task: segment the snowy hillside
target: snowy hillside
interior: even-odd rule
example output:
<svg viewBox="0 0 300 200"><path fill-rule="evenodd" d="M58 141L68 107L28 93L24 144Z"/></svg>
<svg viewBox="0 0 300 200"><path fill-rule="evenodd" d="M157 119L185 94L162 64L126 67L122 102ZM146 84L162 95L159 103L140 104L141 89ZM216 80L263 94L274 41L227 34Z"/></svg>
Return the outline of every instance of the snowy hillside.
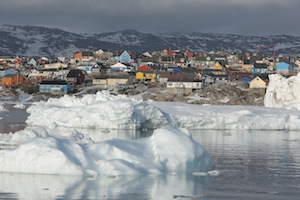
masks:
<svg viewBox="0 0 300 200"><path fill-rule="evenodd" d="M143 33L130 29L121 31L97 34L92 35L84 34L76 34L53 28L29 26L2 25L0 28L0 55L7 55L42 56L70 56L75 52L81 50L91 50L108 49L112 51L117 50L129 50L139 52L161 50L165 48L195 51L207 51L216 50L233 51L244 50L252 52L259 50L262 53L271 54L275 49L277 53L295 53L299 52L300 46L300 38L298 37L284 35L263 37L234 35L226 34L200 33L196 32L176 33L157 33L153 34L147 33Z"/></svg>

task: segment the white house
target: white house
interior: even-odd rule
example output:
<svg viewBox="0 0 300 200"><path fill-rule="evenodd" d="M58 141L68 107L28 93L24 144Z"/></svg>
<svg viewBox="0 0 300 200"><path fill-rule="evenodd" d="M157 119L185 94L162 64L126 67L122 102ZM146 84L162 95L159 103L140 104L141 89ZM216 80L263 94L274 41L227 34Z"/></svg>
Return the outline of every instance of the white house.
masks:
<svg viewBox="0 0 300 200"><path fill-rule="evenodd" d="M169 79L167 82L167 90L169 93L173 93L185 95L189 95L192 91L203 88L202 87L202 81L192 79L188 79L187 78L183 79Z"/></svg>
<svg viewBox="0 0 300 200"><path fill-rule="evenodd" d="M127 70L127 66L119 62L111 66L111 69L114 71L126 71Z"/></svg>

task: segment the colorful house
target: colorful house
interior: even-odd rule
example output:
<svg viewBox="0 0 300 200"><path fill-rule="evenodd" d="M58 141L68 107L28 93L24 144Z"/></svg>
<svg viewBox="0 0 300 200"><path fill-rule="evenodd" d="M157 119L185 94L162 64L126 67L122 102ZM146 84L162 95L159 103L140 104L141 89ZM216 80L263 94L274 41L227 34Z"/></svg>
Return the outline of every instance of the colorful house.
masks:
<svg viewBox="0 0 300 200"><path fill-rule="evenodd" d="M74 53L73 58L79 60L85 61L89 61L93 59L94 57L94 52L92 51L82 51Z"/></svg>
<svg viewBox="0 0 300 200"><path fill-rule="evenodd" d="M277 73L284 75L287 75L294 71L294 67L291 65L285 62L281 62L279 63L278 63L276 67L277 67Z"/></svg>
<svg viewBox="0 0 300 200"><path fill-rule="evenodd" d="M52 79L54 80L48 79L50 80L42 80L39 85L39 92L44 93L64 94L66 94L70 92L71 90L71 86L66 80Z"/></svg>
<svg viewBox="0 0 300 200"><path fill-rule="evenodd" d="M95 68L100 69L100 67L97 63L93 62L83 62L85 63L81 63L77 66L77 70L78 69L85 71L87 74L93 73L92 72L93 67L95 70Z"/></svg>
<svg viewBox="0 0 300 200"><path fill-rule="evenodd" d="M196 80L189 78L184 78L180 80L176 79L169 79L167 82L167 92L170 93L176 93L177 95L181 94L182 95L188 95L193 92L191 91L197 90L202 88L202 81Z"/></svg>
<svg viewBox="0 0 300 200"><path fill-rule="evenodd" d="M225 66L224 63L220 62L214 62L216 63L212 66L212 70L213 69L224 71L225 70Z"/></svg>
<svg viewBox="0 0 300 200"><path fill-rule="evenodd" d="M257 76L249 82L249 88L252 89L265 89L267 86L266 82L262 80L259 76Z"/></svg>
<svg viewBox="0 0 300 200"><path fill-rule="evenodd" d="M136 79L139 80L144 80L144 73L142 72L136 72Z"/></svg>
<svg viewBox="0 0 300 200"><path fill-rule="evenodd" d="M22 75L18 74L10 74L12 75L7 75L3 77L2 78L2 86L10 87L14 87L19 85L20 84L24 82L24 77Z"/></svg>
<svg viewBox="0 0 300 200"><path fill-rule="evenodd" d="M111 66L111 69L114 71L126 71L127 70L127 66L119 62Z"/></svg>
<svg viewBox="0 0 300 200"><path fill-rule="evenodd" d="M145 72L139 71L141 72L137 72L136 75L136 80L147 81L152 82L156 82L156 74L154 73L149 72Z"/></svg>
<svg viewBox="0 0 300 200"><path fill-rule="evenodd" d="M253 65L250 60L244 60L242 64L242 69L247 72L252 72Z"/></svg>
<svg viewBox="0 0 300 200"><path fill-rule="evenodd" d="M267 64L265 63L254 63L252 70L252 73L257 74L263 74L267 72L268 68Z"/></svg>
<svg viewBox="0 0 300 200"><path fill-rule="evenodd" d="M31 58L27 63L28 66L36 67L37 66L37 62L35 58Z"/></svg>
<svg viewBox="0 0 300 200"><path fill-rule="evenodd" d="M15 75L19 74L19 71L18 71L14 69L8 69L6 70L0 70L0 78L8 75Z"/></svg>
<svg viewBox="0 0 300 200"><path fill-rule="evenodd" d="M151 67L150 67L146 65L140 65L142 66L138 66L137 71L151 72L150 71L152 70Z"/></svg>
<svg viewBox="0 0 300 200"><path fill-rule="evenodd" d="M157 81L161 84L165 84L167 83L169 79L176 80L181 80L187 77L187 75L182 73L183 74L175 74L165 73L163 74L158 74L157 77Z"/></svg>
<svg viewBox="0 0 300 200"><path fill-rule="evenodd" d="M82 70L76 69L71 69L67 75L66 78L69 83L75 84L79 84L83 83L85 79L85 75Z"/></svg>
<svg viewBox="0 0 300 200"><path fill-rule="evenodd" d="M130 63L131 61L131 57L127 51L124 51L119 57L118 61L124 63Z"/></svg>

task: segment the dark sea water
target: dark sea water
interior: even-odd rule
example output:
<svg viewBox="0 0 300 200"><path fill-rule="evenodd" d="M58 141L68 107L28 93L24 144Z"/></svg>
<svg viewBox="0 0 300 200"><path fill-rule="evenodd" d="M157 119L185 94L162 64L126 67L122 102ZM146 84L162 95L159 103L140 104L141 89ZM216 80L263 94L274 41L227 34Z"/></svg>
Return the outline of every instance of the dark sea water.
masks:
<svg viewBox="0 0 300 200"><path fill-rule="evenodd" d="M217 200L248 199L259 200L291 200L300 199L300 133L296 132L270 131L227 131L205 130L192 130L193 138L208 150L215 164L215 168L219 171L219 176L196 176L192 174L166 174L158 176L121 176L111 177L107 176L93 177L64 176L0 173L0 199L124 199L153 200L184 199ZM79 130L96 141L100 141L111 138L132 139L149 136L151 132L141 132L125 130L115 130L105 131ZM1 113L3 118L0 122L1 133L4 129L9 132L24 127L24 120L27 116L25 110L15 109L10 108L5 114Z"/></svg>

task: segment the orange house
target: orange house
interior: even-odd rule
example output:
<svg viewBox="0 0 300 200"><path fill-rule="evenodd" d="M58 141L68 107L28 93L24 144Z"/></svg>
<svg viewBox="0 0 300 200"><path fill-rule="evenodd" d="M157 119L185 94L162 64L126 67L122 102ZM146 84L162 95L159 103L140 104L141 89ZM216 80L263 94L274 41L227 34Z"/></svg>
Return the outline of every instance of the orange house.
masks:
<svg viewBox="0 0 300 200"><path fill-rule="evenodd" d="M74 52L73 58L77 59L81 59L82 57L82 52L76 52L75 54Z"/></svg>
<svg viewBox="0 0 300 200"><path fill-rule="evenodd" d="M9 75L2 77L2 86L11 87L17 86L18 85L24 82L24 77L22 75L18 74L13 74L15 75Z"/></svg>
<svg viewBox="0 0 300 200"><path fill-rule="evenodd" d="M215 69L221 70L221 71L225 70L225 66L224 68L225 65L219 62L215 62L215 63L212 68Z"/></svg>
<svg viewBox="0 0 300 200"><path fill-rule="evenodd" d="M75 59L88 61L93 59L94 55L94 52L92 51L79 51L81 52L77 52L73 54L73 58Z"/></svg>

